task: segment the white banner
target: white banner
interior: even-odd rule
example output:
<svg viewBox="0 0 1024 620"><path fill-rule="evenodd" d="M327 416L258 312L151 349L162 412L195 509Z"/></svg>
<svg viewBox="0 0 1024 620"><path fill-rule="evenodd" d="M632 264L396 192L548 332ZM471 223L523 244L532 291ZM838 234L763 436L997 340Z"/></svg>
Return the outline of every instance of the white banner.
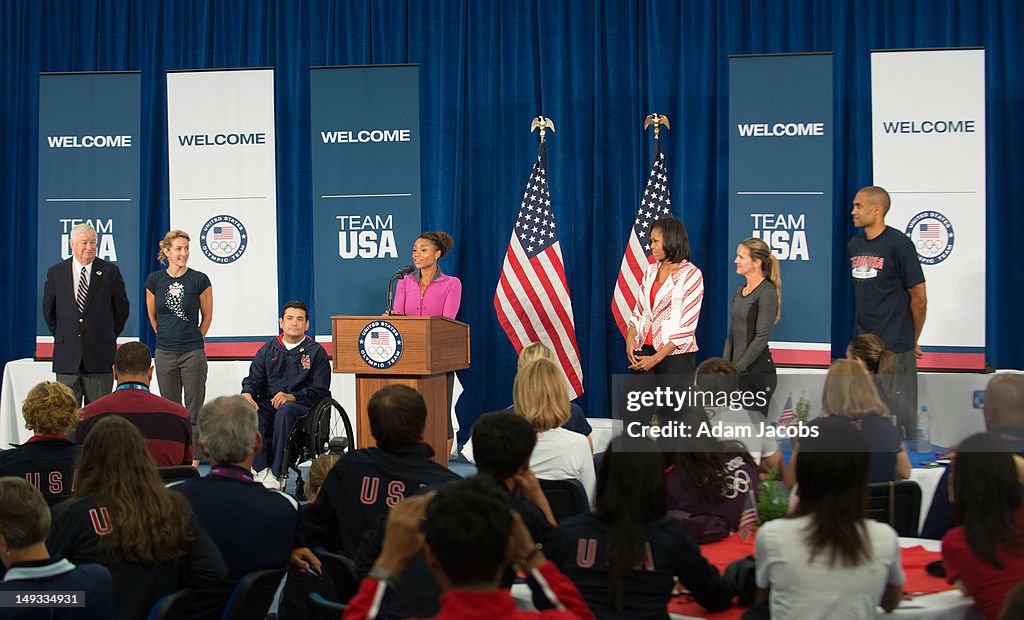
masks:
<svg viewBox="0 0 1024 620"><path fill-rule="evenodd" d="M874 184L889 190L893 202L885 223L906 233L915 244L927 283L928 311L920 342L926 357L918 363L923 368L983 369L985 364L986 246L985 61L983 49L932 50L872 52L871 61L872 125Z"/></svg>
<svg viewBox="0 0 1024 620"><path fill-rule="evenodd" d="M173 72L167 73L170 227L185 230L191 237L190 266L209 275L214 291L214 318L207 340L207 353L222 356L251 355L255 347L277 333L278 297L274 75L272 69L223 71Z"/></svg>

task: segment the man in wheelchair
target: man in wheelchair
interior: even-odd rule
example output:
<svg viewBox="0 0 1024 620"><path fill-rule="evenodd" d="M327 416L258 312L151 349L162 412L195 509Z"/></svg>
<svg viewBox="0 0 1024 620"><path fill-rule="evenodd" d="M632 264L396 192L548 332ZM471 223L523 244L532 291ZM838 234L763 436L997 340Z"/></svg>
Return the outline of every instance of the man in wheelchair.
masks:
<svg viewBox="0 0 1024 620"><path fill-rule="evenodd" d="M264 439L264 450L257 454L253 465L259 481L266 481L271 474L276 477L288 466L283 461L288 436L297 420L307 415L314 404L330 395L331 367L327 354L323 347L306 334L309 325L307 305L299 301L288 301L282 308L279 323L282 333L276 338L263 345L253 358L248 376L243 380L241 395L258 411L260 432Z"/></svg>

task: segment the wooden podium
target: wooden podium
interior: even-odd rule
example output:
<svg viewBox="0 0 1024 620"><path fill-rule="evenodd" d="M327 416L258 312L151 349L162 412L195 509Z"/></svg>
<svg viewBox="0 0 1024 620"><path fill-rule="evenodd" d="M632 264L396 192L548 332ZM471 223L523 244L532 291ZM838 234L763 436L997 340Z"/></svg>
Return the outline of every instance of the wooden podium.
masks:
<svg viewBox="0 0 1024 620"><path fill-rule="evenodd" d="M356 374L357 438L359 448L372 447L376 443L370 431L367 409L369 399L380 388L394 383L408 385L422 394L427 405L427 420L423 439L435 449L435 461L447 467L447 429L450 406L447 400L447 382L446 373L468 367L470 362L470 337L468 324L439 316L332 316L333 372ZM374 343L397 344L396 339L401 341L401 353L397 360L387 360L383 364L368 356L366 349ZM399 335L398 339L386 324L394 327ZM390 367L379 367L392 361Z"/></svg>

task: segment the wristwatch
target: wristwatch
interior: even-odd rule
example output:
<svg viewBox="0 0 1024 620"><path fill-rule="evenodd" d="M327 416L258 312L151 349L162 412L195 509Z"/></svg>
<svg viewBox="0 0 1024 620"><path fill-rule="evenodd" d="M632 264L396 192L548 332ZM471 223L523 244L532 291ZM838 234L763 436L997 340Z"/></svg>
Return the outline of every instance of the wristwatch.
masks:
<svg viewBox="0 0 1024 620"><path fill-rule="evenodd" d="M389 571L378 566L374 565L367 575L368 577L380 580L385 582L387 586L393 589L397 589L399 584L398 578Z"/></svg>

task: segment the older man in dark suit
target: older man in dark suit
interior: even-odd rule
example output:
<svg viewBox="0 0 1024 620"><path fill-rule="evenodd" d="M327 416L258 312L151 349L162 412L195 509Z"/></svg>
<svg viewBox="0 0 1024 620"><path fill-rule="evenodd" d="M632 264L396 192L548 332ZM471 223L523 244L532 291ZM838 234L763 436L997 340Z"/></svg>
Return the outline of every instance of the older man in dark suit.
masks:
<svg viewBox="0 0 1024 620"><path fill-rule="evenodd" d="M113 382L112 367L116 350L116 340L124 327L130 312L124 281L117 266L96 257L97 237L95 229L87 222L73 227L70 232L70 245L72 257L54 265L48 271L43 293L43 314L49 329L54 336L53 369L59 382L71 387L80 403L83 396L87 404L111 392Z"/></svg>

